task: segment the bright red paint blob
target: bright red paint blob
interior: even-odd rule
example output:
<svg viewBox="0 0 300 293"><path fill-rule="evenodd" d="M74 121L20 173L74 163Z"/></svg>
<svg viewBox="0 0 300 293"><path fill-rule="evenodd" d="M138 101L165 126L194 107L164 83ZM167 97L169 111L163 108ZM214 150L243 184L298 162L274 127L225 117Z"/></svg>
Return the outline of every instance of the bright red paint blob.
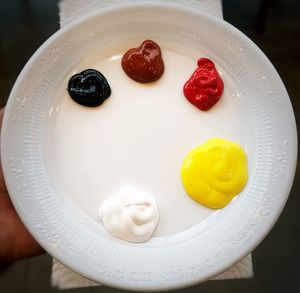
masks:
<svg viewBox="0 0 300 293"><path fill-rule="evenodd" d="M206 58L200 58L198 61L198 68L194 72L190 78L185 84L183 90L184 94L188 101L194 105L201 110L206 111L213 107L220 99L224 89L224 84L217 71L214 63L210 59Z"/></svg>

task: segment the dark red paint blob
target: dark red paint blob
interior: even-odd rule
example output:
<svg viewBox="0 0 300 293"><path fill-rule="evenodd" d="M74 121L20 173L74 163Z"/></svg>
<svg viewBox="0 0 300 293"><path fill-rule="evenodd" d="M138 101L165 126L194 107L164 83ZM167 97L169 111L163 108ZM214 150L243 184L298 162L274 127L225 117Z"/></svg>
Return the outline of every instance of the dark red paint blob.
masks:
<svg viewBox="0 0 300 293"><path fill-rule="evenodd" d="M158 44L150 40L145 40L139 47L128 50L124 55L122 59L122 67L126 74L132 79L138 82L142 83L146 83L153 82L159 79L162 75L164 71L164 62L163 62L161 50Z"/></svg>
<svg viewBox="0 0 300 293"><path fill-rule="evenodd" d="M194 72L190 78L185 84L183 90L185 96L189 102L190 102L202 111L206 111L213 107L220 99L224 89L224 84L217 71L214 64L210 59L206 58L200 58L198 61L198 68Z"/></svg>

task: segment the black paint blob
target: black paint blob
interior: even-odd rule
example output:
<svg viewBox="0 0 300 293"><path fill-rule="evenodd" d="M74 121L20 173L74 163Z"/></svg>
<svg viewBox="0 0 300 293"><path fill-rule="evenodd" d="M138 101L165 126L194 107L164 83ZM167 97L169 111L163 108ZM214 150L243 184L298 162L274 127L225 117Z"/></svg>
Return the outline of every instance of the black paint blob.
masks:
<svg viewBox="0 0 300 293"><path fill-rule="evenodd" d="M111 90L109 85L106 79L99 71L92 69L86 69L80 73L72 76L69 81L68 86L68 91L71 98L76 102L81 105L89 107L95 107L101 105L111 94Z"/></svg>

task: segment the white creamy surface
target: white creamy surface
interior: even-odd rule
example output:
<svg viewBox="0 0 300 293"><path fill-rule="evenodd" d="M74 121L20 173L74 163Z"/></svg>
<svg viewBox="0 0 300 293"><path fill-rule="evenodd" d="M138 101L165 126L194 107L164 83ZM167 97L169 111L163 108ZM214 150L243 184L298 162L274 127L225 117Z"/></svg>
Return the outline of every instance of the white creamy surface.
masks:
<svg viewBox="0 0 300 293"><path fill-rule="evenodd" d="M99 216L106 230L115 236L124 240L132 242L143 242L149 239L159 220L159 212L155 201L152 196L144 192L138 191L130 187L123 187L117 194L109 197L102 203L99 209Z"/></svg>
<svg viewBox="0 0 300 293"><path fill-rule="evenodd" d="M128 78L122 70L120 63L123 53L134 44L127 47L116 47L91 56L82 62L71 75L88 68L98 69L106 77L111 87L112 95L98 108L86 108L75 103L68 95L66 90L68 79L60 87L56 93L55 99L56 103L49 114L49 132L51 136L47 145L50 164L56 172L52 177L61 185L64 192L60 194L63 200L73 204L93 222L99 223L97 208L109 195L116 194L122 187L127 186L142 190L153 195L160 210L160 220L153 236L167 235L186 230L204 220L214 212L193 201L184 191L180 177L180 168L184 157L191 149L212 137L220 137L234 141L246 147L244 128L241 124L243 118L238 109L239 93L232 80L216 65L222 75L225 87L222 99L208 112L202 112L188 102L183 96L182 87L195 69L199 57L211 57L206 54L181 47L175 48L165 43L158 42L161 46L166 70L160 80L152 84L140 84Z"/></svg>

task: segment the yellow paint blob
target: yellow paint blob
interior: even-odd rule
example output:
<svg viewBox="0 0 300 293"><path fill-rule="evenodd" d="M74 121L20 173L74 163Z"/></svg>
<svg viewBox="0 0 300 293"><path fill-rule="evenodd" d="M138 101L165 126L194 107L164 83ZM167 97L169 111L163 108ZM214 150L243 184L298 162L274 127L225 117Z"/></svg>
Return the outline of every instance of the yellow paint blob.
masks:
<svg viewBox="0 0 300 293"><path fill-rule="evenodd" d="M241 146L233 142L224 139L214 138L207 141L202 145L191 150L185 158L181 168L181 178L185 189L189 196L198 202L210 208L217 209L225 206L238 194L242 191L246 184L248 179L247 164L247 158L245 153Z"/></svg>

